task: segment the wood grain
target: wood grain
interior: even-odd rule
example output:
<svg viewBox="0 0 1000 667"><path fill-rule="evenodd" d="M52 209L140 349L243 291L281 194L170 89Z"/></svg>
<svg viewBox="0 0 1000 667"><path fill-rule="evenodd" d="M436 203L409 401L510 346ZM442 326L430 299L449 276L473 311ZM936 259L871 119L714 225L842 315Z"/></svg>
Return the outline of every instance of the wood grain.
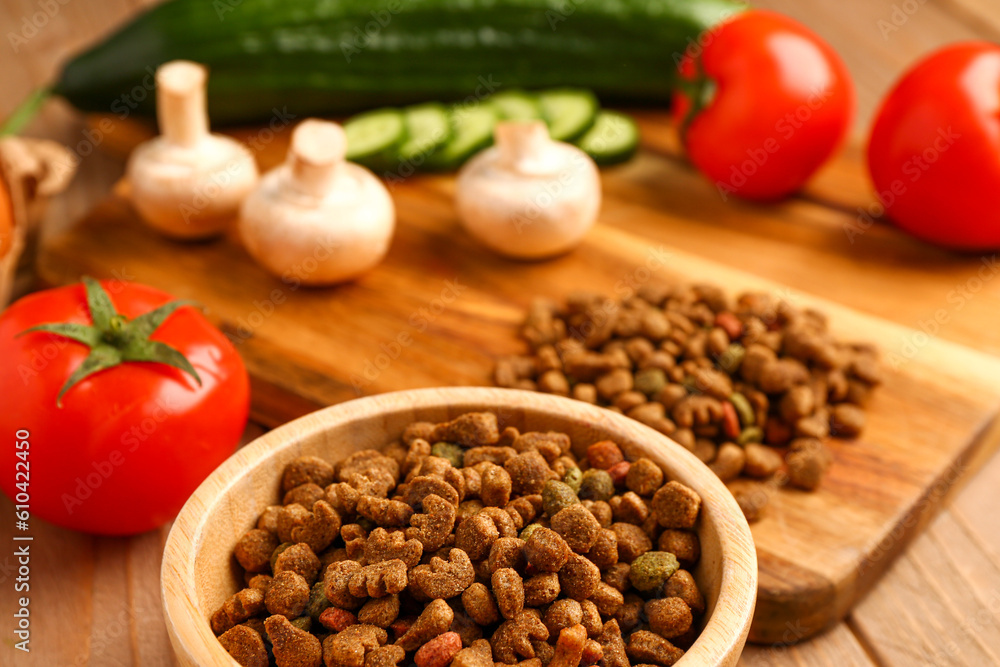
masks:
<svg viewBox="0 0 1000 667"><path fill-rule="evenodd" d="M245 532L254 526L261 511L280 495L280 470L297 456L312 455L336 462L358 450L377 448L399 438L406 426L415 421L445 422L467 412L487 410L495 413L502 426L513 426L523 432L553 430L570 435L576 457L584 457L587 445L607 438L618 442L629 456L646 456L662 467L667 477L692 487L703 499L698 529L702 554L693 573L707 602L706 623L697 641L678 663L678 667L732 667L738 661L748 631L756 590L756 559L747 524L733 498L720 481L688 451L653 430L623 416L570 399L495 388L449 388L383 394L325 409L275 429L228 459L193 494L176 519L164 551L162 583L167 626L180 663L186 667L229 667L233 663L212 633L207 619L242 585L234 574L232 549Z"/></svg>

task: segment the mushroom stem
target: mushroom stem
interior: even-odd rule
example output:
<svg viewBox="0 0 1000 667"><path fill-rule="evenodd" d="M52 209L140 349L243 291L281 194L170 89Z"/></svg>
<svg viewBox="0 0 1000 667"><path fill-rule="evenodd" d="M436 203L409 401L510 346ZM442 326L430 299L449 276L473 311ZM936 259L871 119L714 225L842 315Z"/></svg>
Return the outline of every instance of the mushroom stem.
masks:
<svg viewBox="0 0 1000 667"><path fill-rule="evenodd" d="M346 137L343 129L337 124L310 119L301 123L295 130L288 156L291 169L292 185L299 192L316 197L321 197L328 193L338 167L346 160Z"/></svg>
<svg viewBox="0 0 1000 667"><path fill-rule="evenodd" d="M194 146L209 133L206 94L207 71L205 67L191 61L173 61L160 67L156 72L157 95L157 116L160 124L161 134L172 144L189 148Z"/></svg>
<svg viewBox="0 0 1000 667"><path fill-rule="evenodd" d="M499 153L500 160L506 168L516 171L530 171L532 165L544 162L543 156L551 142L546 124L541 121L508 121L497 125L495 132L495 140Z"/></svg>

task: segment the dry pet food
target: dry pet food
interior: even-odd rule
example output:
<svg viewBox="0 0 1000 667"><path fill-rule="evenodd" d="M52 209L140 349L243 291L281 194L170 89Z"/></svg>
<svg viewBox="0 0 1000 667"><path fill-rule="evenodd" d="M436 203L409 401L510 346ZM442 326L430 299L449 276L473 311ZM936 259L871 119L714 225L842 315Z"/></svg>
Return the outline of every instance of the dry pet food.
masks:
<svg viewBox="0 0 1000 667"><path fill-rule="evenodd" d="M697 638L706 604L689 570L696 566L701 549L696 529L702 500L691 488L665 478L663 470L649 458L628 459L617 443L606 440L589 444L582 459L575 458L567 434L501 428L493 413L469 413L442 424L414 423L405 430L402 439L377 450L359 451L334 464L311 455L288 463L282 475L281 504L268 507L234 547L234 561L243 569L246 587L227 599L209 620L224 649L243 667L509 667L668 666L677 661Z"/></svg>
<svg viewBox="0 0 1000 667"><path fill-rule="evenodd" d="M832 461L827 438L856 438L865 426L864 406L881 379L877 352L871 345L839 342L829 333L825 316L813 309L800 309L779 298L765 293L744 293L734 300L712 285L646 286L621 301L589 293L571 294L562 306L536 299L529 310L520 333L530 346L531 354L500 359L494 377L496 385L568 396L625 414L673 438L705 462L730 487L749 520L760 518L774 489L787 484L803 490L815 490ZM600 469L600 477L566 479L581 499L606 502L623 477L627 488L640 496L649 495L649 487L661 485L659 469L616 458L615 448L597 442L587 456L592 469ZM625 499L616 516L639 508Z"/></svg>

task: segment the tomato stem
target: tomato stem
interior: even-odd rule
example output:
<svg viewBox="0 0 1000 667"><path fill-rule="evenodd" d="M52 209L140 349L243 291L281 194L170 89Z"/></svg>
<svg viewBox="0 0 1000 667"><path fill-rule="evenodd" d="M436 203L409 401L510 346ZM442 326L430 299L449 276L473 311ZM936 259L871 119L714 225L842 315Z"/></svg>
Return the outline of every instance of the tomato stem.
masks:
<svg viewBox="0 0 1000 667"><path fill-rule="evenodd" d="M57 406L61 408L63 395L80 381L91 375L127 362L149 362L162 363L179 369L190 374L200 386L201 379L192 365L179 351L161 342L149 340L149 336L179 307L197 305L188 300L175 300L130 320L117 312L109 296L97 280L86 276L82 279L93 326L71 323L51 323L34 326L19 333L18 336L33 332L43 332L69 338L90 347L90 353L65 382L57 397Z"/></svg>

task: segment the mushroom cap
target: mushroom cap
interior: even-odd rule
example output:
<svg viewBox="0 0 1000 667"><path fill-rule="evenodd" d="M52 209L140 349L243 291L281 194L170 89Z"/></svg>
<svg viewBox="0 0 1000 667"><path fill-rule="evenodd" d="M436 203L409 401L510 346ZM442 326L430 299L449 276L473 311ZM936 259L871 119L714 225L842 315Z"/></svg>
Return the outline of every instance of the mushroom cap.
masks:
<svg viewBox="0 0 1000 667"><path fill-rule="evenodd" d="M258 188L251 193L242 206L239 227L240 235L249 254L269 272L285 280L293 280L305 285L329 285L353 279L377 265L387 253L395 227L395 209L389 193L381 181L365 168L348 161L336 165L326 193L318 197L297 186L291 162L282 165L264 175Z"/></svg>
<svg viewBox="0 0 1000 667"><path fill-rule="evenodd" d="M504 255L525 259L539 259L563 253L577 245L596 220L601 200L601 183L597 167L587 154L574 146L560 142L549 141L545 147L517 165L504 155L500 146L494 146L478 154L461 169L456 186L456 202L461 220L470 234L492 249Z"/></svg>
<svg viewBox="0 0 1000 667"><path fill-rule="evenodd" d="M259 174L253 155L243 144L228 137L206 134L195 146L189 148L172 143L162 136L146 142L135 149L129 159L126 169L133 204L141 216L150 226L171 237L181 239L198 239L220 234L237 217L240 204L257 182Z"/></svg>

